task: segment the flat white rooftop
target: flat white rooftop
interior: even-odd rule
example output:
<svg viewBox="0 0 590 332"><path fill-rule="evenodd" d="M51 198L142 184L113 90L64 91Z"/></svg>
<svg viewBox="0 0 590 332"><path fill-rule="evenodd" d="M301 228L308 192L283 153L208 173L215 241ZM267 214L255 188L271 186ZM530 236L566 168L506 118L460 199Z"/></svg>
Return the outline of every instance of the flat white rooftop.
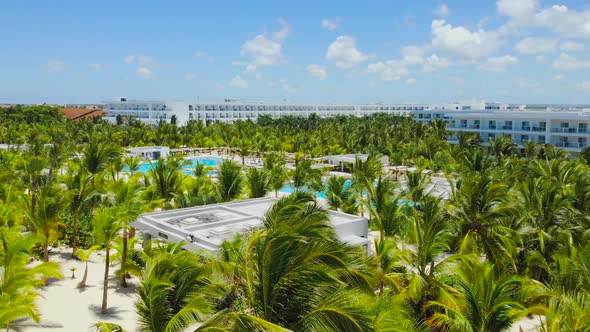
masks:
<svg viewBox="0 0 590 332"><path fill-rule="evenodd" d="M188 250L206 250L214 252L226 240L230 239L237 233L246 233L262 225L263 216L275 202L275 198L268 197L262 198L187 208L181 209L169 210L141 215L132 225L152 237L161 239L170 242L188 241L184 248ZM330 221L340 239L344 242L354 245L368 245L368 220L358 216L333 211L329 211Z"/></svg>

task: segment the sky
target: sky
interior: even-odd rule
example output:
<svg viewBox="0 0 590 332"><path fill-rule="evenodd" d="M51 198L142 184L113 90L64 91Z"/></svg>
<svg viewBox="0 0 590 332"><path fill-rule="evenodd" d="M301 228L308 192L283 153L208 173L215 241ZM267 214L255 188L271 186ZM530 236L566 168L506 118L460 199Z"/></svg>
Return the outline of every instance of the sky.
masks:
<svg viewBox="0 0 590 332"><path fill-rule="evenodd" d="M253 101L331 102L336 103L494 101L535 104L546 103L590 103L590 2L575 0L521 0L401 1L356 0L238 1L118 1L0 0L0 103L97 103L124 97L131 99L201 101L231 98Z"/></svg>

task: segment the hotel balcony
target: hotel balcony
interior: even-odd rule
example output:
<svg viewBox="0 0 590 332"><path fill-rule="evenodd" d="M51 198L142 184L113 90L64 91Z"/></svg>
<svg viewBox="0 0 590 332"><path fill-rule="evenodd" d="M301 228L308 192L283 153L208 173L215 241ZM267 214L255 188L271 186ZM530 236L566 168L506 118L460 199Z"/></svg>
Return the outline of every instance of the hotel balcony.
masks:
<svg viewBox="0 0 590 332"><path fill-rule="evenodd" d="M563 128L559 127L561 128L551 128L551 132L566 133L588 133L588 129L586 128Z"/></svg>

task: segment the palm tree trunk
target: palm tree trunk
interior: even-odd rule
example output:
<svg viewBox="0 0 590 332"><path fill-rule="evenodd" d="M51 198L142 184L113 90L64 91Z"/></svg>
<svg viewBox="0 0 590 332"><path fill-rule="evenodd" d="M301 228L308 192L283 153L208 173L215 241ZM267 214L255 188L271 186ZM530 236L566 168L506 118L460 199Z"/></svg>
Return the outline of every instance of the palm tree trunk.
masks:
<svg viewBox="0 0 590 332"><path fill-rule="evenodd" d="M87 277L88 273L88 264L86 261L84 274L82 279L78 285L78 288L85 288L86 286Z"/></svg>
<svg viewBox="0 0 590 332"><path fill-rule="evenodd" d="M106 255L105 260L105 267L103 285L103 296L101 309L101 313L105 314L107 311L107 305L108 289L109 267L110 263L109 258L110 260L109 254L110 256L110 246L108 245L106 246L105 255Z"/></svg>
<svg viewBox="0 0 590 332"><path fill-rule="evenodd" d="M77 242L79 223L79 213L78 211L74 211L73 216L73 222L72 241L72 257L76 257L75 253L77 250Z"/></svg>
<svg viewBox="0 0 590 332"><path fill-rule="evenodd" d="M122 241L123 247L123 251L121 257L121 286L127 288L128 286L126 280L127 276L126 269L126 262L128 254L128 231L126 227L123 231Z"/></svg>
<svg viewBox="0 0 590 332"><path fill-rule="evenodd" d="M43 244L43 258L44 262L48 262L49 259L48 254L48 245L49 245L47 241L44 241ZM46 234L48 240L49 237L49 234Z"/></svg>

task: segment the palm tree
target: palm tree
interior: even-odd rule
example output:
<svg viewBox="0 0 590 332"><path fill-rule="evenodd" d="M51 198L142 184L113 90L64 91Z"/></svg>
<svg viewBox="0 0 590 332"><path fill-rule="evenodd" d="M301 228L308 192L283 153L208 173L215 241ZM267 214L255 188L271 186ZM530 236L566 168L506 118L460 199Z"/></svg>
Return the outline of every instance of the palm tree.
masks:
<svg viewBox="0 0 590 332"><path fill-rule="evenodd" d="M186 189L183 193L175 198L175 207L179 208L197 206L219 202L219 193L215 185L208 176L200 176L192 179L188 179L185 181Z"/></svg>
<svg viewBox="0 0 590 332"><path fill-rule="evenodd" d="M127 155L123 160L123 164L129 168L129 171L132 177L136 174L134 173L137 172L140 168L143 162L142 158L132 155Z"/></svg>
<svg viewBox="0 0 590 332"><path fill-rule="evenodd" d="M438 301L430 301L428 306L437 311L427 320L434 328L449 331L480 331L485 332L508 331L515 321L534 312L526 309L520 302L514 300L515 295L519 290L521 283L515 275L496 275L495 268L488 262L482 263L478 256L466 256L459 258L457 281L457 301L445 303Z"/></svg>
<svg viewBox="0 0 590 332"><path fill-rule="evenodd" d="M226 159L220 164L219 169L219 173L218 177L219 181L219 188L221 199L224 202L230 201L237 198L240 194L242 190L242 179L241 166L234 162L228 159Z"/></svg>
<svg viewBox="0 0 590 332"><path fill-rule="evenodd" d="M88 260L90 260L92 253L100 248L98 245L96 245L86 250L76 250L75 254L77 258L85 263L85 267L83 277L79 284L78 283L78 288L85 288L88 274Z"/></svg>
<svg viewBox="0 0 590 332"><path fill-rule="evenodd" d="M344 177L340 176L332 176L327 179L325 186L326 199L329 207L334 210L345 210L351 205L355 205L357 198L357 194L350 185L350 181Z"/></svg>
<svg viewBox="0 0 590 332"><path fill-rule="evenodd" d="M105 251L105 263L103 285L103 293L101 311L103 314L107 312L108 300L108 286L110 262L110 251L115 240L118 236L124 225L123 224L118 217L120 212L117 207L108 207L97 210L94 217L94 226L93 230L97 243L104 247Z"/></svg>
<svg viewBox="0 0 590 332"><path fill-rule="evenodd" d="M361 201L360 208L361 216L364 216L364 202L370 202L371 200L369 189L373 186L373 182L382 174L382 165L380 160L375 155L369 155L365 161L358 157L356 157L352 170L352 176L353 186L358 190ZM369 197L365 200L365 194Z"/></svg>
<svg viewBox="0 0 590 332"><path fill-rule="evenodd" d="M182 193L182 189L183 183L187 176L181 172L185 162L179 159L171 158L165 159L161 158L157 161L157 165L152 165L149 171L148 176L152 185L156 190L158 198L164 199L165 207L168 208L172 206L172 202L176 196Z"/></svg>
<svg viewBox="0 0 590 332"><path fill-rule="evenodd" d="M91 183L92 175L84 169L74 163L70 163L68 166L67 171L62 180L70 196L69 208L72 213L73 220L71 241L72 251L72 255L75 255L78 245L78 241L79 223L80 215L86 213L93 204L93 198L98 194L98 190L92 188Z"/></svg>
<svg viewBox="0 0 590 332"><path fill-rule="evenodd" d="M265 155L264 161L264 169L268 172L269 176L269 183L270 187L275 193L275 197L278 197L278 193L288 179L289 178L284 158L278 154L274 152Z"/></svg>
<svg viewBox="0 0 590 332"><path fill-rule="evenodd" d="M40 191L36 208L34 214L31 212L32 208L32 203L28 198L23 196L24 205L26 206L26 215L33 228L35 233L41 238L42 252L43 261L47 262L49 258L48 251L48 247L50 242L56 239L57 233L57 227L61 226L61 215L67 206L69 202L67 193L60 187L53 185L48 186L43 186Z"/></svg>
<svg viewBox="0 0 590 332"><path fill-rule="evenodd" d="M139 300L136 305L140 328L145 331L171 331L184 331L188 325L205 320L209 314L213 314L215 305L214 299L223 294L223 287L212 282L211 277L212 270L209 263L203 264L198 256L186 251L181 251L177 253L161 253L149 259L141 276L141 283L138 289Z"/></svg>
<svg viewBox="0 0 590 332"><path fill-rule="evenodd" d="M513 258L516 254L516 247L518 240L516 232L505 222L507 218L518 215L518 211L508 198L507 187L490 176L475 174L461 180L457 185L458 189L452 200L453 213L458 222L458 240L460 253L484 252L488 260L494 264L496 268L508 267L515 271L515 263Z"/></svg>
<svg viewBox="0 0 590 332"><path fill-rule="evenodd" d="M96 176L98 174L106 169L108 164L116 159L120 156L121 152L119 147L111 143L107 140L102 140L94 136L82 150L81 165L89 172L93 175L92 182L94 187Z"/></svg>
<svg viewBox="0 0 590 332"><path fill-rule="evenodd" d="M269 180L269 175L267 171L263 169L258 169L254 167L250 167L247 172L247 179L246 183L249 191L248 196L249 198L253 198L264 197L267 193L270 185Z"/></svg>
<svg viewBox="0 0 590 332"><path fill-rule="evenodd" d="M314 167L312 160L303 157L299 155L296 155L295 160L295 168L292 173L293 185L295 188L300 189L307 188L318 191L322 189L322 185L321 180L323 173L324 173L322 169Z"/></svg>
<svg viewBox="0 0 590 332"><path fill-rule="evenodd" d="M407 252L399 249L394 241L390 239L382 237L381 239L375 239L375 250L374 257L378 264L377 275L378 287L379 295L383 295L386 287L390 290L399 293L404 287L404 281L403 272L405 269L405 263L407 260Z"/></svg>
<svg viewBox="0 0 590 332"><path fill-rule="evenodd" d="M29 263L34 246L38 244L38 237L31 234L22 236L18 230L0 227L0 322L0 326L6 327L7 331L14 320L24 317L32 318L35 322L40 322L40 314L35 302L39 294L36 288L44 284L46 278L52 277L63 278L59 271L59 266L52 262L46 262L30 267Z"/></svg>
<svg viewBox="0 0 590 332"><path fill-rule="evenodd" d="M264 216L264 229L249 236L235 258L239 299L240 306L231 311L223 312L203 325L208 326L223 326L237 328L247 323L272 324L295 330L316 330L363 331L372 329L372 320L363 301L363 296L372 296L374 281L366 268L364 254L339 242L336 238L333 229L328 225L328 213L318 206L313 196L305 192L297 191L292 194L279 200ZM271 324L267 330L276 330Z"/></svg>
<svg viewBox="0 0 590 332"><path fill-rule="evenodd" d="M144 188L139 187L136 180L124 181L123 179L109 183L108 191L104 198L104 205L109 206L116 207L118 212L117 216L120 223L122 223L122 231L121 262L121 268L119 272L121 277L121 286L127 287L126 278L127 280L128 243L130 232L130 222L134 221L141 213L150 211L162 203L160 201L147 199L144 194Z"/></svg>

